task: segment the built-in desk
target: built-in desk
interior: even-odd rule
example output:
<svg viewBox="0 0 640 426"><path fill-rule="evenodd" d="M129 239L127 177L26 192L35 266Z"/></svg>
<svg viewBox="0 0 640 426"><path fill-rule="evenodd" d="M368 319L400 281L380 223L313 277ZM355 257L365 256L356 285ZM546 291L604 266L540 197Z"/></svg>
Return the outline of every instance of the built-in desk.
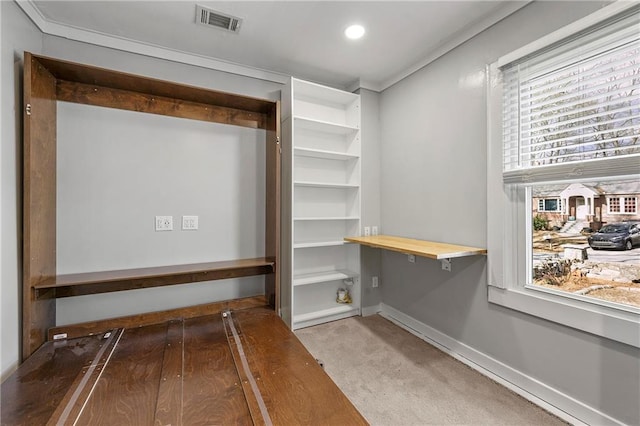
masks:
<svg viewBox="0 0 640 426"><path fill-rule="evenodd" d="M387 235L375 235L377 236L353 237L344 237L345 241L359 244L375 248L379 248L397 252L439 260L443 261L443 269L450 270L450 259L453 258L477 255L483 255L487 253L487 249L437 242L427 241Z"/></svg>

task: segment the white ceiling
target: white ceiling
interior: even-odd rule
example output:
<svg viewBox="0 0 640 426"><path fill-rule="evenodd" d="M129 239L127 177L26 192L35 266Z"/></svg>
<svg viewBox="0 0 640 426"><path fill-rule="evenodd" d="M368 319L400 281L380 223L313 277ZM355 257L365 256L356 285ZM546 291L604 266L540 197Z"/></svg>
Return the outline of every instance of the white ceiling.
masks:
<svg viewBox="0 0 640 426"><path fill-rule="evenodd" d="M28 1L21 5L44 32L97 43L106 39L162 48L185 55L208 58L319 82L342 88L364 87L374 90L382 90L526 4L526 1L299 1L54 1ZM236 34L195 24L195 3L243 19L241 30ZM343 30L351 23L361 23L368 32L358 41L346 40Z"/></svg>

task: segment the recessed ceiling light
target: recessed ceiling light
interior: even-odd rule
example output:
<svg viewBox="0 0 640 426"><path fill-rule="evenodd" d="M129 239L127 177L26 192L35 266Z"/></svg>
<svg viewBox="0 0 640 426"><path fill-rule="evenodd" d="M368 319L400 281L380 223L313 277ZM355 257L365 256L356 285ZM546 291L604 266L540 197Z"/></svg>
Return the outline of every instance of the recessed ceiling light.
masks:
<svg viewBox="0 0 640 426"><path fill-rule="evenodd" d="M352 39L358 39L362 37L365 33L365 30L363 26L355 24L350 26L345 30L345 34L347 38Z"/></svg>

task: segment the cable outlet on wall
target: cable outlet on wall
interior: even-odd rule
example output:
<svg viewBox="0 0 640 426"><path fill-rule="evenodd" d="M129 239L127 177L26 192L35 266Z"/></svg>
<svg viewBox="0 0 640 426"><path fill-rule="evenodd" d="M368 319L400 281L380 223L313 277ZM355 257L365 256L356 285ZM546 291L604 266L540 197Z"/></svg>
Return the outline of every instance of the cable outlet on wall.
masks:
<svg viewBox="0 0 640 426"><path fill-rule="evenodd" d="M372 279L372 288L377 288L379 285L378 277L377 276L373 276Z"/></svg>
<svg viewBox="0 0 640 426"><path fill-rule="evenodd" d="M416 259L415 260L415 255L411 254L408 254L408 261L411 263L415 263Z"/></svg>
<svg viewBox="0 0 640 426"><path fill-rule="evenodd" d="M182 229L185 230L197 230L198 228L198 216L182 216Z"/></svg>
<svg viewBox="0 0 640 426"><path fill-rule="evenodd" d="M378 226L372 226L372 235L374 236L378 235Z"/></svg>
<svg viewBox="0 0 640 426"><path fill-rule="evenodd" d="M173 217L171 216L155 216L155 230L158 231L172 231L173 229Z"/></svg>
<svg viewBox="0 0 640 426"><path fill-rule="evenodd" d="M365 236L370 236L371 234L371 232L370 227L366 226L364 228L364 236L367 237Z"/></svg>

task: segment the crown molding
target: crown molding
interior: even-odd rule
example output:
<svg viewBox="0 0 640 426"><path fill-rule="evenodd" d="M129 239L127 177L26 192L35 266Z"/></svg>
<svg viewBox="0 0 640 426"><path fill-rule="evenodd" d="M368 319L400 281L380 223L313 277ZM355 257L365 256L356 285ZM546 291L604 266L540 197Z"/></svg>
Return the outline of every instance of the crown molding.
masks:
<svg viewBox="0 0 640 426"><path fill-rule="evenodd" d="M477 35L488 28L532 2L532 0L525 0L521 1L511 1L507 3L497 11L477 21L459 32L450 39L446 41L425 58L401 72L382 82L378 85L379 91L383 91L426 66L454 49Z"/></svg>
<svg viewBox="0 0 640 426"><path fill-rule="evenodd" d="M44 17L32 0L20 0L16 2L23 11L29 17L42 33L81 42L142 55L229 73L286 85L290 77L284 74L274 72L226 61L151 44L76 27L49 20Z"/></svg>
<svg viewBox="0 0 640 426"><path fill-rule="evenodd" d="M380 84L376 82L365 80L359 79L346 86L345 90L353 93L360 89L364 89L376 92L380 92L383 90Z"/></svg>
<svg viewBox="0 0 640 426"><path fill-rule="evenodd" d="M592 26L600 23L615 16L638 6L638 1L618 0L584 17L522 47L499 58L497 62L497 67L502 67L518 60L537 51L578 33Z"/></svg>
<svg viewBox="0 0 640 426"><path fill-rule="evenodd" d="M40 11L32 0L16 0L17 4L34 23L42 33L109 48L147 56L239 75L282 84L286 84L289 80L290 76L284 74L227 61L138 41L64 24L47 19ZM524 0L506 3L500 10L485 17L459 32L422 60L383 82L356 80L346 89L353 92L358 89L365 89L377 92L381 92L426 66L496 23L530 3L532 0Z"/></svg>

